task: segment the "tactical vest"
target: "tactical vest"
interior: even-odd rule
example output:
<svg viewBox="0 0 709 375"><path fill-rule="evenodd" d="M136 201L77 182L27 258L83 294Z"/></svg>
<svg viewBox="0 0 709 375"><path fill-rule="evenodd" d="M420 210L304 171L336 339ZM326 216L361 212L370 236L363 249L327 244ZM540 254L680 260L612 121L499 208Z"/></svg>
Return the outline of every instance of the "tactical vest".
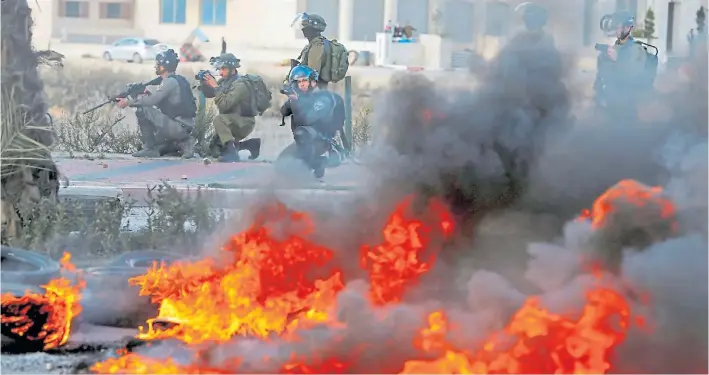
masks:
<svg viewBox="0 0 709 375"><path fill-rule="evenodd" d="M162 102L157 105L158 109L164 114L172 119L179 117L187 119L196 117L197 108L196 101L192 92L190 83L182 75L169 75L168 78L173 78L177 81L179 86L180 100L180 104L174 104L169 101L169 97L165 98Z"/></svg>

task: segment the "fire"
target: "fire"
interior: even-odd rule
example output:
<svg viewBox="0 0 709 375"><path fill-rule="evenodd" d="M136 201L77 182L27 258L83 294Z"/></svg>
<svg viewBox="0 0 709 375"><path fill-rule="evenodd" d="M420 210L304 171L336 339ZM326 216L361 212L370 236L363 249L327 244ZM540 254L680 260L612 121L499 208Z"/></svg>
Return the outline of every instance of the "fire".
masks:
<svg viewBox="0 0 709 375"><path fill-rule="evenodd" d="M198 359L185 364L128 353L94 365L91 369L94 373L154 373L161 374L234 373L240 364L232 362L214 363L201 358L212 358L206 351L237 336L249 336L267 340L278 335L286 346L298 341L298 330L320 324L340 328L344 325L333 314L337 295L343 288L341 270L332 264L334 252L307 239L313 230L313 223L307 215L286 209L282 204L275 204L260 214L249 229L232 237L222 248L219 256L195 262L179 262L169 266L155 265L144 275L131 279L132 285L141 285L141 295L149 295L160 307L159 314L138 337L147 340L176 338L193 347ZM450 343L446 337L450 330L445 311L436 311L429 315L428 325L414 344L426 360L416 359L395 361L393 369L406 373L604 373L611 369L610 359L616 346L624 341L631 317L629 305L624 296L616 291L599 286L588 291L585 305L577 318L553 313L542 307L538 297L529 297L501 332L491 336L475 351L466 351ZM406 291L417 284L422 276L434 266L437 253L454 228L452 216L442 203L429 200L422 215L412 210L413 198L409 197L397 205L383 229L383 242L376 246L361 246L360 255L361 266L369 273L370 302L376 306L402 301ZM328 341L334 345L342 339L350 350L344 357L293 353L284 364L273 362L281 373L346 373L360 360L358 343L349 343L350 336L333 339L331 334ZM363 347L379 347L377 343L361 343ZM236 354L230 359L238 362L241 358ZM159 323L172 323L167 327L158 327ZM385 368L380 366L370 369L375 372Z"/></svg>
<svg viewBox="0 0 709 375"><path fill-rule="evenodd" d="M41 341L45 350L57 348L66 343L69 339L73 319L79 315L81 311L80 301L82 291L86 285L85 281L78 275L76 284L72 285L71 281L63 277L52 280L46 285L41 286L45 291L44 295L28 292L20 298L9 293L3 294L1 298L2 310L2 315L1 319L3 326L8 327L13 334L24 337L32 341ZM61 262L62 268L69 272L76 273L76 267L70 262L71 254L64 253Z"/></svg>
<svg viewBox="0 0 709 375"><path fill-rule="evenodd" d="M611 368L610 359L614 348L625 339L630 320L630 307L624 296L610 289L598 288L587 292L587 302L579 318L575 320L551 313L540 306L539 300L535 297L530 297L501 333L492 337L483 344L481 350L470 354L456 348L445 340L447 329L447 320L443 312L434 312L429 317L429 327L422 330L420 347L427 353L438 353L438 359L431 361L406 361L402 374L434 374L547 373L604 374Z"/></svg>
<svg viewBox="0 0 709 375"><path fill-rule="evenodd" d="M583 210L579 219L584 220L586 219L591 220L592 227L598 229L604 227L608 223L609 217L617 211L619 204L628 203L636 207L641 207L656 206L662 219L672 220L672 227L676 228L675 216L676 210L672 201L662 195L663 191L661 187L650 187L633 180L622 180L617 184L610 188L595 200L591 210Z"/></svg>
<svg viewBox="0 0 709 375"><path fill-rule="evenodd" d="M191 365L185 366L177 364L173 360L169 358L162 360L146 358L133 353L129 353L117 358L109 358L108 360L96 364L91 367L91 371L95 373L147 374L226 374L231 373L215 369L206 368L198 365Z"/></svg>
<svg viewBox="0 0 709 375"><path fill-rule="evenodd" d="M407 212L410 208L414 197L409 197L398 205L388 221L383 231L384 243L374 247L366 246L361 247L360 261L363 268L369 271L371 298L375 304L383 304L400 301L405 290L416 284L420 276L427 272L434 264L436 254L441 247L431 247L432 236L435 229L440 230L440 235L447 237L453 231L453 221L450 214L442 203L432 199L428 205L428 212L434 213L437 217L437 224L431 227L425 226L423 222L410 216Z"/></svg>
<svg viewBox="0 0 709 375"><path fill-rule="evenodd" d="M333 256L332 250L315 244L305 238L313 231L311 219L304 214L288 211L281 203L264 212L249 229L233 237L223 246L220 259L209 258L202 261L176 263L168 267L155 265L144 275L131 279L129 283L141 286L141 295L149 295L160 307L158 318L150 322L147 330L142 330L139 338L147 340L167 338L177 338L189 344L196 344L208 341L224 342L237 335L267 338L272 334L281 335L294 331L295 327L327 321L329 317L327 311L333 304L337 292L342 289L341 275L338 269L328 265ZM158 329L155 323L165 321L177 323L166 329Z"/></svg>

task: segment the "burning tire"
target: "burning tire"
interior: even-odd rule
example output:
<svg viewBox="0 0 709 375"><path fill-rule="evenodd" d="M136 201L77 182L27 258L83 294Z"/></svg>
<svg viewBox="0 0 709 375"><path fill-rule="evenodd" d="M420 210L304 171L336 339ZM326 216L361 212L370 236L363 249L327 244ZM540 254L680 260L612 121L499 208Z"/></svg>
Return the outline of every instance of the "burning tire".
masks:
<svg viewBox="0 0 709 375"><path fill-rule="evenodd" d="M121 255L114 260L106 267L93 267L85 270L87 285L83 298L84 313L82 315L82 320L89 323L112 326L133 328L144 323L149 318L157 316L157 306L151 303L149 298L139 296L140 287L128 285L129 279L146 273L147 269L155 262L171 263L183 257L168 253L156 251L137 251Z"/></svg>
<svg viewBox="0 0 709 375"><path fill-rule="evenodd" d="M60 277L60 264L49 257L35 252L8 247L0 246L2 268L1 279L3 283L36 286L47 284L51 280Z"/></svg>

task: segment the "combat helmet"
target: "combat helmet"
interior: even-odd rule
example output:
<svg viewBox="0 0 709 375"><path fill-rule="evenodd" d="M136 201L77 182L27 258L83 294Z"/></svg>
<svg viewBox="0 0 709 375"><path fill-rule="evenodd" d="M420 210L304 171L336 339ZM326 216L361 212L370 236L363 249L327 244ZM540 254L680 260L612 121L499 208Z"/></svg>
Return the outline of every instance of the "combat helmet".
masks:
<svg viewBox="0 0 709 375"><path fill-rule="evenodd" d="M178 65L179 61L179 57L172 48L162 52L156 55L155 59L156 65L160 66L165 67L166 70L173 72L175 71Z"/></svg>
<svg viewBox="0 0 709 375"><path fill-rule="evenodd" d="M234 54L230 53L223 53L219 57L212 59L212 65L217 69L224 67L231 68L235 69L240 67L240 60Z"/></svg>
<svg viewBox="0 0 709 375"><path fill-rule="evenodd" d="M311 28L317 31L322 32L326 29L327 25L323 17L319 15L315 14L311 14L303 12L296 15L294 20L291 25L294 29L301 30L308 28Z"/></svg>

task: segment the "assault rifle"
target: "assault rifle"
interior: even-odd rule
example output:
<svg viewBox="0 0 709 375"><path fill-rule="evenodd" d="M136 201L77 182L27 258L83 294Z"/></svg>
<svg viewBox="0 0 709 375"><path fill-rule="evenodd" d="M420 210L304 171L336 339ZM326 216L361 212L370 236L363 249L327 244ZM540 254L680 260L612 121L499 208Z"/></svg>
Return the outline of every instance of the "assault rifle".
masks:
<svg viewBox="0 0 709 375"><path fill-rule="evenodd" d="M158 85L162 82L162 77L156 77L156 78L146 83L132 83L126 85L126 90L114 96L110 97L106 101L91 108L83 113L85 115L94 111L108 104L113 102L117 102L121 99L132 97L133 98L140 94L144 92L147 86Z"/></svg>

